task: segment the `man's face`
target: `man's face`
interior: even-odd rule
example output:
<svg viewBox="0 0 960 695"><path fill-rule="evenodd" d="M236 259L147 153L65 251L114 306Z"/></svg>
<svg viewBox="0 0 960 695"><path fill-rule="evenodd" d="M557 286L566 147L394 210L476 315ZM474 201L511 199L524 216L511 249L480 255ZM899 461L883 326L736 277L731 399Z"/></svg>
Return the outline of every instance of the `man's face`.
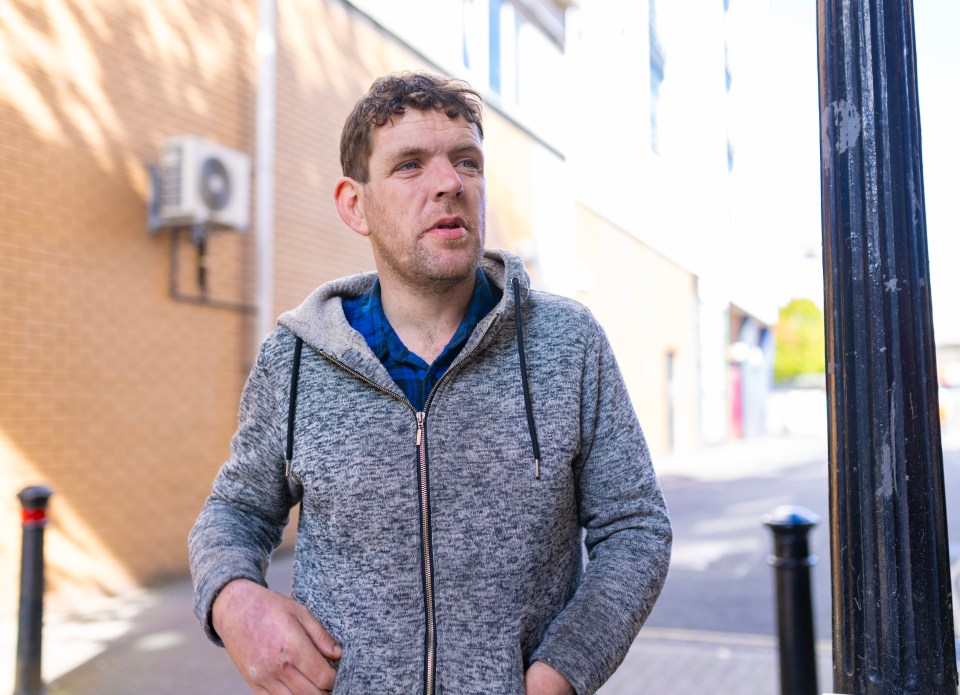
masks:
<svg viewBox="0 0 960 695"><path fill-rule="evenodd" d="M404 114L374 131L369 165L370 177L368 183L360 185L363 215L380 274L388 274L410 287L428 290L449 289L473 276L483 250L485 234L485 189L482 144L476 128L461 117L453 120L440 111L408 109Z"/></svg>

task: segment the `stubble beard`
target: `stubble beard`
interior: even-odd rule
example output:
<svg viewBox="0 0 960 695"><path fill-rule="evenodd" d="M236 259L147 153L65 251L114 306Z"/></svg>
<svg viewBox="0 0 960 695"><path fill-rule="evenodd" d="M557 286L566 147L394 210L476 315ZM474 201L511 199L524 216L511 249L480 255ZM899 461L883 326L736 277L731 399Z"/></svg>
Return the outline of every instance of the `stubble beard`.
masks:
<svg viewBox="0 0 960 695"><path fill-rule="evenodd" d="M455 240L439 240L439 248L428 248L428 243L422 236L418 239L409 257L403 261L392 257L384 258L394 275L399 278L410 288L422 293L431 294L445 293L472 279L481 260L483 252L483 236L482 226L478 231L478 225L467 222L467 234L463 238Z"/></svg>
<svg viewBox="0 0 960 695"><path fill-rule="evenodd" d="M417 293L434 294L444 293L473 278L483 256L485 237L485 206L481 203L474 216L461 209L449 209L445 214L458 215L463 219L466 235L456 240L430 239L426 233L419 233L411 247L404 249L402 244L390 243L390 239L401 240L410 232L399 227L396 220L390 220L376 200L375 205L381 219L389 223L383 227L389 231L372 238L378 265L382 264L392 276Z"/></svg>
<svg viewBox="0 0 960 695"><path fill-rule="evenodd" d="M474 277L483 255L485 241L486 191L482 168L464 173L458 191L436 191L432 187L438 183L429 178L409 185L390 179L379 186L367 181L361 185L361 201L366 212L367 234L372 244L376 262L382 276L387 273L396 281L416 292L434 294L445 292L461 286ZM423 228L411 229L411 225L439 223L452 217L458 217L465 233L460 238L448 238L444 232L431 232ZM479 134L475 126L470 126L479 149Z"/></svg>

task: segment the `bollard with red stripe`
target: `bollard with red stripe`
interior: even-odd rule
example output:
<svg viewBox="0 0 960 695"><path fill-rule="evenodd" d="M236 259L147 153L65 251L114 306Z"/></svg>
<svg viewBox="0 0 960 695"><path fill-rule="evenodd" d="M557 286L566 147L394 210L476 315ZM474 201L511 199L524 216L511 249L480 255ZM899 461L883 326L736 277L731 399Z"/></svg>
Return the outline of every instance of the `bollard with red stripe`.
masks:
<svg viewBox="0 0 960 695"><path fill-rule="evenodd" d="M22 507L22 519L23 539L20 590L19 625L14 695L42 695L46 692L41 672L42 621L44 582L44 563L43 540L47 519L47 506L53 491L45 486L33 486L24 489L18 494Z"/></svg>

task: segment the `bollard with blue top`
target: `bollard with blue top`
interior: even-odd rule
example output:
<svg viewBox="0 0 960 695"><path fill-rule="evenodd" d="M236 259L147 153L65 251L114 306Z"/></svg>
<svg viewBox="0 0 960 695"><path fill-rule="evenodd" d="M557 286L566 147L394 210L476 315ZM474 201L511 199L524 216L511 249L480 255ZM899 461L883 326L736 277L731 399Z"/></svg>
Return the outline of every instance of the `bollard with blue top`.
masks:
<svg viewBox="0 0 960 695"><path fill-rule="evenodd" d="M817 695L817 678L811 584L811 568L816 562L816 557L809 552L808 534L819 520L815 513L800 506L780 506L764 517L764 523L772 530L774 541L774 553L768 560L775 569L780 667L781 695Z"/></svg>
<svg viewBox="0 0 960 695"><path fill-rule="evenodd" d="M20 590L19 623L14 695L43 695L46 691L42 680L41 669L42 625L44 582L44 557L43 546L44 530L47 522L46 511L48 502L53 493L51 489L41 486L24 488L18 495L22 506L22 520L23 536Z"/></svg>

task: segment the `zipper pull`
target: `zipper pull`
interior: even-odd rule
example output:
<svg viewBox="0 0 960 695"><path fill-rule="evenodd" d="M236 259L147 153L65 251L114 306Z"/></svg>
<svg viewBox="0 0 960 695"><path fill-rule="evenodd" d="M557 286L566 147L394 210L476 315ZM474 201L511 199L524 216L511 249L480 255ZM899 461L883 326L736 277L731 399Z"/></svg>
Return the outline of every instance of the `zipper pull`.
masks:
<svg viewBox="0 0 960 695"><path fill-rule="evenodd" d="M417 433L416 442L417 447L420 447L422 443L423 432L424 426L424 412L417 412L416 416L418 425Z"/></svg>
<svg viewBox="0 0 960 695"><path fill-rule="evenodd" d="M535 458L535 479L539 480L540 478L540 460L539 458Z"/></svg>
<svg viewBox="0 0 960 695"><path fill-rule="evenodd" d="M292 463L290 459L286 459L285 462L285 476L288 480L289 479L291 474L291 467Z"/></svg>

